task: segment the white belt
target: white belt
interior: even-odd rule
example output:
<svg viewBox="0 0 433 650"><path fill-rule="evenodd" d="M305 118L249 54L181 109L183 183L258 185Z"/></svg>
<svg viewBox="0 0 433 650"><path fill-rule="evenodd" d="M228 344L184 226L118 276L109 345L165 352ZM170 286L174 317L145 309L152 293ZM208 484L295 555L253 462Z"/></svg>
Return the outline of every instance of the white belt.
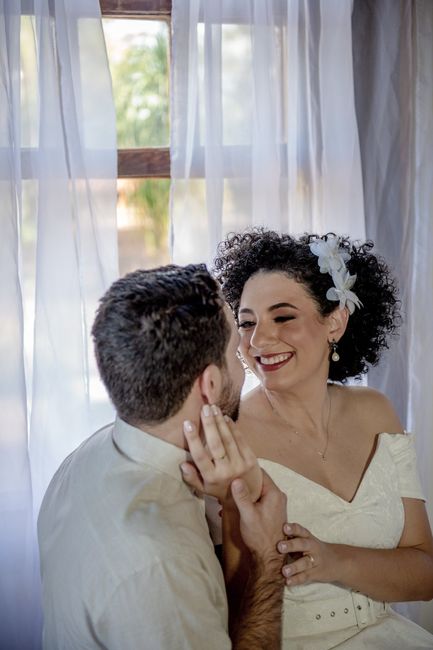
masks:
<svg viewBox="0 0 433 650"><path fill-rule="evenodd" d="M361 629L372 624L380 618L387 614L389 607L388 603L375 601L360 593L348 591L347 595L332 599L317 600L300 602L294 601L287 598L284 599L284 638L290 638L307 635L312 635L354 627Z"/></svg>

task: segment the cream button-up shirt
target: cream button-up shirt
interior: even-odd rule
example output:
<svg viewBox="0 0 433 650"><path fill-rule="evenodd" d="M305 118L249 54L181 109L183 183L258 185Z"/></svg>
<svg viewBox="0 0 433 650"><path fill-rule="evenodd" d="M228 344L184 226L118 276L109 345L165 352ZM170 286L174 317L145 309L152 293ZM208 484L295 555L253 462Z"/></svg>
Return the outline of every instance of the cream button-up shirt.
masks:
<svg viewBox="0 0 433 650"><path fill-rule="evenodd" d="M65 460L53 478L43 501L38 523L38 534L40 547L44 618L43 646L45 650L71 650L103 648L109 650L163 650L167 649L222 650L232 647L227 630L227 604L223 576L210 539L203 504L182 481L179 466L186 458L186 452L117 419L115 423L96 432Z"/></svg>

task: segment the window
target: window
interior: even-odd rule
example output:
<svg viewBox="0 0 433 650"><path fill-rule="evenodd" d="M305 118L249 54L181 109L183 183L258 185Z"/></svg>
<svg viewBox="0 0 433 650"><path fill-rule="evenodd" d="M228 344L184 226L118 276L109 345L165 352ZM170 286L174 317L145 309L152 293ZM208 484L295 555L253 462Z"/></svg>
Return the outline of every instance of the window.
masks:
<svg viewBox="0 0 433 650"><path fill-rule="evenodd" d="M169 262L168 237L168 219L170 164L169 135L169 65L171 0L100 0L101 11L113 86L117 120L118 150L118 201L117 210L120 272L122 274L139 267L152 267Z"/></svg>

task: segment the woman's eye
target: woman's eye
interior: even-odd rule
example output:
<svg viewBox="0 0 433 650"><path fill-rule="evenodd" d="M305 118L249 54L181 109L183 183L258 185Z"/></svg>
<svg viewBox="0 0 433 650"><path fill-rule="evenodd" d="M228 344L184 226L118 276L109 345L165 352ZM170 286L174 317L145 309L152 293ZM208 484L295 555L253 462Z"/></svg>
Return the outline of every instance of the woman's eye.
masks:
<svg viewBox="0 0 433 650"><path fill-rule="evenodd" d="M296 319L295 318L294 316L279 316L275 317L274 321L278 323L282 322L286 322L292 320Z"/></svg>
<svg viewBox="0 0 433 650"><path fill-rule="evenodd" d="M247 329L253 327L254 327L255 323L251 321L241 321L239 324L239 328L242 329Z"/></svg>

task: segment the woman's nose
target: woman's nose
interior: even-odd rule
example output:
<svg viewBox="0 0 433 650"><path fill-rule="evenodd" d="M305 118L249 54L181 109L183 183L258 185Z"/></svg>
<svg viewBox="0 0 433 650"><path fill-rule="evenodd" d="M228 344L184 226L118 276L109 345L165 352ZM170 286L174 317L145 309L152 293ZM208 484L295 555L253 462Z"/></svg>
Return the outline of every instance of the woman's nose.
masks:
<svg viewBox="0 0 433 650"><path fill-rule="evenodd" d="M271 343L275 340L275 335L274 330L270 324L267 324L258 322L255 326L252 335L250 339L250 346L258 350L262 350Z"/></svg>

